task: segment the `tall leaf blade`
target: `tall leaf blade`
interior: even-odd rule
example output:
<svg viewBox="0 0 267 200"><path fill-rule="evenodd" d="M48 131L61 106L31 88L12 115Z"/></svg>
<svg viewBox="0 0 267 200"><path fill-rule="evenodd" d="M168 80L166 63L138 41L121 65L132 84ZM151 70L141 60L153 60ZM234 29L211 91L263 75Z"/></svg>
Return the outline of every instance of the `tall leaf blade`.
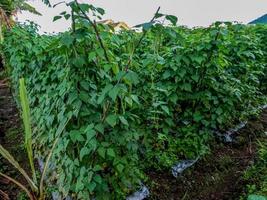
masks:
<svg viewBox="0 0 267 200"><path fill-rule="evenodd" d="M32 140L32 134L30 116L30 109L28 100L27 95L26 87L25 85L25 81L22 77L19 81L20 86L19 90L20 94L20 99L22 110L22 117L24 126L25 136L25 144L27 152L30 165L32 171L33 179L34 182L37 183L36 175L34 165L33 159Z"/></svg>

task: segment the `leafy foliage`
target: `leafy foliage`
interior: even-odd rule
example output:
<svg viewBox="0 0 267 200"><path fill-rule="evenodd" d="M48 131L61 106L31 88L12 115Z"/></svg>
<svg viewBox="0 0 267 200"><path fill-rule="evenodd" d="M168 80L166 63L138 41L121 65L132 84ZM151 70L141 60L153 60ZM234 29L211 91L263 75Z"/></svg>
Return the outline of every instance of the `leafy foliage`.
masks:
<svg viewBox="0 0 267 200"><path fill-rule="evenodd" d="M145 34L129 30L114 35L107 26L94 23L83 14L91 11L98 19L103 11L88 4L77 4L73 2L68 5L72 7L72 13L61 13L55 20L61 19L72 20L72 30L55 36L39 35L35 24L15 26L11 31L6 33L6 40L2 47L14 87L21 76L26 78L33 115L35 152L40 155L46 155L52 143L58 136L55 131L59 125L70 119L65 132L59 139L59 143L55 148L55 155L51 158L56 165L57 177L57 188L64 197L70 193L80 200L95 197L99 199L120 199L133 190L145 179L144 172L146 168L167 169L180 159L197 157L208 151L208 142L212 137L213 129L228 129L230 125L246 118L252 110L262 104L266 82L263 76L266 69L261 37L257 28L232 23L216 23L208 28L189 29L175 26L177 18L157 12L155 18L166 17L173 25L165 27L159 21L141 25ZM18 46L17 40L24 43Z"/></svg>
<svg viewBox="0 0 267 200"><path fill-rule="evenodd" d="M10 17L15 14L18 10L21 10L28 11L34 14L41 15L35 8L30 5L31 4L26 3L26 0L0 0L0 8L4 10L7 16Z"/></svg>
<svg viewBox="0 0 267 200"><path fill-rule="evenodd" d="M28 154L29 164L31 168L32 172L32 176L29 176L26 171L22 168L15 158L0 144L0 155L8 161L17 171L21 173L27 182L31 189L30 190L18 181L7 175L1 172L0 171L0 175L6 179L16 185L25 192L30 200L45 200L46 196L44 189L44 178L47 172L49 163L56 145L61 134L64 130L68 121L63 125L60 124L58 128L56 133L57 137L53 143L52 147L49 151L45 164L43 168L40 181L38 183L37 181L34 163L33 162L32 139L31 123L30 116L30 111L26 88L25 84L25 80L23 78L19 80L19 86L20 101L22 109L22 117L24 126L25 134L25 146ZM39 187L36 185L39 184Z"/></svg>
<svg viewBox="0 0 267 200"><path fill-rule="evenodd" d="M267 141L263 140L262 142L259 142L258 158L256 163L247 170L244 177L246 181L248 181L247 187L247 191L245 191L249 194L258 194L256 195L250 195L252 200L252 196L255 196L254 199L257 199L256 196L259 195L264 195L262 196L258 196L258 200L259 199L263 199L264 197L263 196L267 197L267 171L266 173L267 165Z"/></svg>

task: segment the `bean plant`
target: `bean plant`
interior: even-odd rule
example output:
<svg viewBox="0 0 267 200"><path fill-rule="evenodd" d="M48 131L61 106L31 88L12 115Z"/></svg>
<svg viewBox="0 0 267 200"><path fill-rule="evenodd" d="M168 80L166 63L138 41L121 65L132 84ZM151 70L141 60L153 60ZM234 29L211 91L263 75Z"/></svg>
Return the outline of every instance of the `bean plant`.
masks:
<svg viewBox="0 0 267 200"><path fill-rule="evenodd" d="M146 172L150 170L167 170L180 159L200 157L209 151L209 141L214 138L213 130L226 130L248 117L252 111L264 102L266 90L266 81L265 48L262 44L266 28L262 27L218 22L209 27L191 29L176 25L177 17L163 14L158 9L151 21L137 26L138 31L134 30L114 31L112 27L95 22L105 11L90 4L79 4L76 0L67 4L71 9L70 13L64 11L53 20L71 20L73 26L69 31L53 35L40 35L35 24L20 24L5 33L5 41L1 46L14 87L14 89L20 77L25 77L28 88L33 119L33 140L35 157L47 156L48 152L56 138L55 131L62 122L69 121L54 150L51 160L56 176L50 176L51 189L60 192L63 198L70 194L76 199L122 199L139 187L141 182L147 181ZM14 95L19 94L15 88ZM23 42L18 45L18 40Z"/></svg>

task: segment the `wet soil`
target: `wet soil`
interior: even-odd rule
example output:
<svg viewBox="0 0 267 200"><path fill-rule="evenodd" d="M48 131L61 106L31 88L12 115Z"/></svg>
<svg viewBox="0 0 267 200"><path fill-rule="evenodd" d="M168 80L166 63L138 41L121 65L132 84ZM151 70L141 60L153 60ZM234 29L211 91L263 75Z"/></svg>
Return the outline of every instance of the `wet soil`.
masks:
<svg viewBox="0 0 267 200"><path fill-rule="evenodd" d="M254 162L256 158L257 145L257 141L266 138L265 132L267 129L267 110L263 110L259 117L251 119L246 126L237 132L235 136L236 138L236 142L229 144L223 144L217 141L212 144L211 153L198 161L192 168L184 172L184 174L176 179L172 176L170 172L163 173L157 172L147 173L151 181L151 195L150 199L169 200L238 200L244 192L247 182L242 178L245 172Z"/></svg>

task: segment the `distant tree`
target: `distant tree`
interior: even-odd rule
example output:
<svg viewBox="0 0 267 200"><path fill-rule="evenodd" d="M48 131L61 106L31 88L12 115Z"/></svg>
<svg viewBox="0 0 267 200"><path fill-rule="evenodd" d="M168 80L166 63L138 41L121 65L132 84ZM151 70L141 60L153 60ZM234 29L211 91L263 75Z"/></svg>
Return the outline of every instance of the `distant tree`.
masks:
<svg viewBox="0 0 267 200"><path fill-rule="evenodd" d="M13 17L13 16L17 14L18 11L26 11L30 12L34 14L41 15L36 9L29 4L28 5L27 0L0 0L0 41L4 40L3 39L2 34L2 29L5 27L11 27L14 22ZM42 0L45 4L50 6L50 2L47 0Z"/></svg>
<svg viewBox="0 0 267 200"><path fill-rule="evenodd" d="M34 14L41 15L36 9L29 4L28 5L27 0L0 0L0 7L5 13L9 18L16 14L19 11L28 11Z"/></svg>

